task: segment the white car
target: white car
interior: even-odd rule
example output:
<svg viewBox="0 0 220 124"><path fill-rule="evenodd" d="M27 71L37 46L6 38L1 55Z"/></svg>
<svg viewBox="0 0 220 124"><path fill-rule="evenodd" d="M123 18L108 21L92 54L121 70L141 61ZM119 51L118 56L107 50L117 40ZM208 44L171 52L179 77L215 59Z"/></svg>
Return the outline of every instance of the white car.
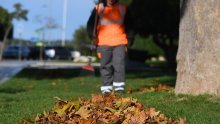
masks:
<svg viewBox="0 0 220 124"><path fill-rule="evenodd" d="M57 59L61 59L65 60L63 59L70 60L71 58L71 53L72 49L64 47L58 46L46 46L44 49L45 57L48 59L54 59L59 60Z"/></svg>
<svg viewBox="0 0 220 124"><path fill-rule="evenodd" d="M48 49L46 50L45 51L45 55L50 58L54 58L55 56L55 49Z"/></svg>

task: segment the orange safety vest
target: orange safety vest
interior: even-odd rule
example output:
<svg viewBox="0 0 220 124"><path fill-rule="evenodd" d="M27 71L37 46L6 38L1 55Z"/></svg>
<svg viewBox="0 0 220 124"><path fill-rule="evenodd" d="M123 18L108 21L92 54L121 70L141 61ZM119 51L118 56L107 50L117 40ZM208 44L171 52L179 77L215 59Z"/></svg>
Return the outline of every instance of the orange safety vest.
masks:
<svg viewBox="0 0 220 124"><path fill-rule="evenodd" d="M100 46L115 46L128 43L126 36L124 25L123 25L125 13L126 11L126 6L121 4L115 4L115 5L111 7L107 6L104 7L103 4L100 4L96 6L96 10L98 7L99 24L98 22L97 31L97 45Z"/></svg>

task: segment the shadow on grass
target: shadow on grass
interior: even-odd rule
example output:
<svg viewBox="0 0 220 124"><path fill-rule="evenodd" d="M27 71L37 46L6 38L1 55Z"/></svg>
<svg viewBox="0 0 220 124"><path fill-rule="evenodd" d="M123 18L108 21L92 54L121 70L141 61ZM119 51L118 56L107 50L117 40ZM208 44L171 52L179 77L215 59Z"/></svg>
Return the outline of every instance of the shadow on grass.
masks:
<svg viewBox="0 0 220 124"><path fill-rule="evenodd" d="M160 85L162 85L165 91L167 90L166 87L174 88L176 83L176 76L177 74L175 70L166 68L154 68L154 67L146 70L138 71L128 71L127 74L127 78L125 79L129 79L131 81L131 85L136 85L133 87L128 88L128 92L133 93L137 93L142 92L143 89L148 91L143 91L146 92L151 91L150 89L157 87ZM136 84L139 83L141 84ZM156 92L158 91L153 91Z"/></svg>
<svg viewBox="0 0 220 124"><path fill-rule="evenodd" d="M16 78L27 78L39 80L46 79L65 79L77 77L84 76L98 76L99 74L99 70L97 69L95 69L95 72L87 71L88 70L76 69L39 69L31 68L27 68L23 70L18 74L17 73Z"/></svg>
<svg viewBox="0 0 220 124"><path fill-rule="evenodd" d="M126 75L127 74L128 76L126 77L131 79L134 78L148 78L152 77L151 78L155 77L168 76L175 76L176 78L176 71L174 70L165 69L161 68L162 69L154 68L149 68L148 70L132 71L127 71Z"/></svg>
<svg viewBox="0 0 220 124"><path fill-rule="evenodd" d="M71 69L41 69L31 68L27 68L23 70L20 73L16 75L16 78L26 78L38 80L47 79L69 79L78 77L91 76L96 76L94 77L100 76L99 69L100 68L95 68L95 72L88 71L86 70L82 70L81 68L75 69L69 68ZM132 70L126 71L126 79L141 79L154 78L158 80L159 82L172 86L174 86L175 81L176 73L175 71L164 69L160 69L150 68L146 70ZM170 79L169 77L175 77ZM169 78L166 78L167 77Z"/></svg>
<svg viewBox="0 0 220 124"><path fill-rule="evenodd" d="M160 79L160 83L163 84L173 87L175 87L176 83L176 77L169 79Z"/></svg>
<svg viewBox="0 0 220 124"><path fill-rule="evenodd" d="M9 88L5 87L7 88L1 87L0 89L0 93L14 94L22 92L25 92L26 90L21 88L17 88L7 87Z"/></svg>

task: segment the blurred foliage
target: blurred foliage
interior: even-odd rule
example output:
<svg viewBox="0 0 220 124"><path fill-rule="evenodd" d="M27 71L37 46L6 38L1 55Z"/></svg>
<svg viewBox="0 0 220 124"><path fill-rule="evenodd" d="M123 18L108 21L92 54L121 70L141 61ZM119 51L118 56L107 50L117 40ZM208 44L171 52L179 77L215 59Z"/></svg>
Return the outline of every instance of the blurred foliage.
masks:
<svg viewBox="0 0 220 124"><path fill-rule="evenodd" d="M27 21L28 20L27 16L28 12L28 10L22 9L22 5L19 3L15 3L17 4L14 4L15 11L11 13L12 17L12 20L14 18L15 19L19 21L19 20L23 20Z"/></svg>
<svg viewBox="0 0 220 124"><path fill-rule="evenodd" d="M120 0L118 1L125 4L128 5L133 1L131 0Z"/></svg>
<svg viewBox="0 0 220 124"><path fill-rule="evenodd" d="M2 41L5 33L6 28L10 25L11 25L10 18L11 18L9 12L5 9L0 6L0 41ZM11 35L9 37L13 36L12 35L12 31L9 35Z"/></svg>
<svg viewBox="0 0 220 124"><path fill-rule="evenodd" d="M3 38L2 42L3 41L0 47L0 61L2 61L2 57L3 51L5 44L7 44L7 40L9 35L10 35L10 32L13 27L12 23L13 19L15 19L19 21L19 20L23 20L27 21L28 20L27 16L28 12L28 10L23 9L21 4L20 3L16 3L14 4L14 8L15 10L13 12L9 13L9 17L5 19L1 19L3 23L4 20L3 26L5 26L5 29L3 33ZM5 13L4 11L3 13Z"/></svg>
<svg viewBox="0 0 220 124"><path fill-rule="evenodd" d="M179 1L177 0L132 0L132 1L128 6L128 7L131 11L131 15L134 20L135 21L131 22L134 27L135 32L145 37L150 35L153 34L154 36L159 35L165 35L166 33L167 38L174 37L178 37L179 17L180 10L179 9Z"/></svg>
<svg viewBox="0 0 220 124"><path fill-rule="evenodd" d="M6 26L10 24L10 15L8 11L0 6L0 25L2 25Z"/></svg>
<svg viewBox="0 0 220 124"><path fill-rule="evenodd" d="M8 41L5 45L5 46L14 45L19 45L19 44L31 46L35 46L36 44L36 42L32 42L28 40L22 39L15 38L8 40Z"/></svg>
<svg viewBox="0 0 220 124"><path fill-rule="evenodd" d="M90 40L87 34L86 27L85 26L81 26L74 32L73 37L74 39L73 40L74 48L77 50L81 50L82 44L86 43L90 43Z"/></svg>
<svg viewBox="0 0 220 124"><path fill-rule="evenodd" d="M154 43L152 37L144 38L146 37L141 37L140 35L136 35L134 44L133 44L131 48L139 50L143 50L148 52L149 54L154 55L164 55L164 53L162 49Z"/></svg>
<svg viewBox="0 0 220 124"><path fill-rule="evenodd" d="M133 0L119 0L119 2L129 5L132 1ZM96 3L100 2L104 2L106 0L94 0L94 3L98 4Z"/></svg>
<svg viewBox="0 0 220 124"><path fill-rule="evenodd" d="M85 26L81 26L74 32L73 37L73 46L75 50L79 51L83 54L87 54L86 55L90 54L90 53L89 49L84 47L84 45L86 45L91 44L91 40L89 38L87 34L87 31Z"/></svg>
<svg viewBox="0 0 220 124"><path fill-rule="evenodd" d="M28 10L24 9L22 9L22 5L19 3L15 3L14 5L14 9L16 9L12 12L10 13L6 11L8 10L3 9L5 8L0 7L0 25L4 25L5 27L10 28L12 27L12 23L13 19L15 19L19 21L19 20L23 20L27 21L28 20L27 16L28 12Z"/></svg>
<svg viewBox="0 0 220 124"><path fill-rule="evenodd" d="M131 25L135 34L139 34L141 37L145 37L147 38L152 37L153 40L155 44L156 44L164 51L164 55L166 58L168 66L175 68L176 66L176 56L178 45L177 47L178 41L179 28L180 14L180 8L179 10L180 1L176 0L132 0L132 2L128 5L128 9L129 9L131 13L131 17L134 21L130 21L129 25ZM128 2L131 0L122 0Z"/></svg>

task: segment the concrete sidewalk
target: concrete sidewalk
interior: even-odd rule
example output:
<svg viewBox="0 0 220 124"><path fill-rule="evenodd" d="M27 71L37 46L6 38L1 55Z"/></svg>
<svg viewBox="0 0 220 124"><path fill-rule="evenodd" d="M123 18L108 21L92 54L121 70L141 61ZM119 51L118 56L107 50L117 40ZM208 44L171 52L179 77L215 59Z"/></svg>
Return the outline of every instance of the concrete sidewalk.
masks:
<svg viewBox="0 0 220 124"><path fill-rule="evenodd" d="M2 61L4 62L0 62L0 67L2 74L5 72L7 72L7 69L13 69L14 72L17 72L22 69L26 67L34 68L45 69L68 69L81 68L83 66L87 65L87 63L74 63L70 61L65 62L53 61ZM126 70L146 70L151 68L147 65L146 64L134 61L126 61ZM96 68L98 68L100 67L100 63L92 63L91 65Z"/></svg>
<svg viewBox="0 0 220 124"><path fill-rule="evenodd" d="M27 67L33 68L46 69L57 69L61 68L64 69L64 68L68 69L72 68L72 69L76 68L80 68L85 65L87 65L87 63L79 63L65 62L47 61L23 61L11 60L8 60L0 62L0 84L3 83L8 80L12 77L18 73L23 69ZM100 64L96 63L91 65L94 66L92 67L98 68Z"/></svg>
<svg viewBox="0 0 220 124"><path fill-rule="evenodd" d="M9 61L4 61L0 62L0 84L3 83L19 72L24 68L30 66L28 65L36 63L36 61L17 61L11 60Z"/></svg>
<svg viewBox="0 0 220 124"><path fill-rule="evenodd" d="M47 69L72 69L83 68L81 67L87 65L87 63L78 63L68 62L64 62L48 61L43 61L45 62L40 62L34 63L29 65L28 67L32 68ZM101 65L98 63L92 63L92 66L96 68L97 68Z"/></svg>
<svg viewBox="0 0 220 124"><path fill-rule="evenodd" d="M86 63L74 63L70 61L68 62L47 61L3 61L1 62L0 63L0 84L11 78L13 76L18 73L23 69L27 67L31 68L48 69L81 69L83 65L84 66L88 64ZM126 70L133 71L149 70L153 68L151 68L147 65L143 63L132 61L127 61L126 64ZM100 63L92 63L92 65L94 68L98 68L100 67Z"/></svg>
<svg viewBox="0 0 220 124"><path fill-rule="evenodd" d="M47 69L74 69L74 68L76 69L83 68L81 67L87 65L87 63L80 63L64 62L48 61L44 61L46 62L42 62L34 63L28 66L32 68ZM153 69L147 65L146 64L134 61L126 61L126 70L136 71L141 70L146 70ZM92 63L92 65L94 68L98 68L100 67L100 63Z"/></svg>

